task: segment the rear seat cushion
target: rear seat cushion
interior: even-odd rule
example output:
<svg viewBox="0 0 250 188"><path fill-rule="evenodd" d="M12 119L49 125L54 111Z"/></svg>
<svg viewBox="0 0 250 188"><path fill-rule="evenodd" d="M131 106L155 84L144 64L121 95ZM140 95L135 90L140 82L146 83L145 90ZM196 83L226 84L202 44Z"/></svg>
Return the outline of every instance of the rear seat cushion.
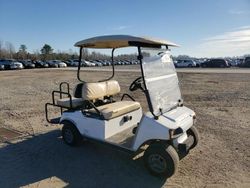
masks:
<svg viewBox="0 0 250 188"><path fill-rule="evenodd" d="M104 96L109 96L114 95L120 92L120 87L118 82L114 80L109 80L109 81L93 83L85 83L82 87L82 96L83 100L88 100L103 99Z"/></svg>
<svg viewBox="0 0 250 188"><path fill-rule="evenodd" d="M103 115L104 119L108 120L122 115L138 109L140 108L140 103L132 101L120 101L118 102L112 103L97 107L97 108L101 113ZM93 113L96 113L96 111L97 110L93 109L88 110Z"/></svg>
<svg viewBox="0 0 250 188"><path fill-rule="evenodd" d="M70 98L65 98L57 100L57 105L68 108L70 108ZM81 106L83 103L83 99L81 98L76 98L72 97L72 107L75 108Z"/></svg>

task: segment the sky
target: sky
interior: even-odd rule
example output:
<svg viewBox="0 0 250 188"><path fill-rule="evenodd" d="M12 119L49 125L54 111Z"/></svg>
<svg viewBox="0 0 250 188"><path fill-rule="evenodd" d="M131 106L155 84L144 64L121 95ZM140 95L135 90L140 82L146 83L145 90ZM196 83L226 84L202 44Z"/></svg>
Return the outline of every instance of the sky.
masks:
<svg viewBox="0 0 250 188"><path fill-rule="evenodd" d="M178 55L182 54L198 57L240 56L246 54L250 54L250 0L34 0L0 0L0 40L4 42L8 41L14 45L16 50L24 43L27 47L29 52L39 51L45 43L51 45L54 51L79 51L73 46L76 42L87 38L101 35L124 34L128 34L138 36L148 36L168 40L180 45L182 47L170 49L174 55Z"/></svg>

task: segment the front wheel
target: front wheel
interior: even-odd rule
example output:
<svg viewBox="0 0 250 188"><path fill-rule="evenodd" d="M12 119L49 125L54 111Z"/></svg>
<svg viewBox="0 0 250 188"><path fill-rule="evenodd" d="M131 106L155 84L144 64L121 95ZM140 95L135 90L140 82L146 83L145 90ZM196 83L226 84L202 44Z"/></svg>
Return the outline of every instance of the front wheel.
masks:
<svg viewBox="0 0 250 188"><path fill-rule="evenodd" d="M194 142L192 146L191 145L190 150L197 146L198 143L200 138L199 135L199 133L196 127L192 126L188 131L187 129L187 134L188 136L192 136L194 140Z"/></svg>
<svg viewBox="0 0 250 188"><path fill-rule="evenodd" d="M62 129L62 137L65 143L71 146L75 146L79 144L82 140L82 137L78 130L75 126L75 125L69 122L65 122Z"/></svg>
<svg viewBox="0 0 250 188"><path fill-rule="evenodd" d="M160 143L156 143L149 146L149 147L145 152L143 158L144 158L144 162L146 167L152 175L159 176L163 176L170 177L175 174L177 170L179 161L179 157L175 149L170 145L164 146L164 145Z"/></svg>

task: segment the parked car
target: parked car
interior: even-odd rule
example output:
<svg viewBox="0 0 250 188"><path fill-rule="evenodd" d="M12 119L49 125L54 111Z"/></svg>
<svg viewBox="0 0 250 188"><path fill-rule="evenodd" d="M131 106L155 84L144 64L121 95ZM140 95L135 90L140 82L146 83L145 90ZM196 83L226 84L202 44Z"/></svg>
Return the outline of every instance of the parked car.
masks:
<svg viewBox="0 0 250 188"><path fill-rule="evenodd" d="M53 62L55 61L50 60L50 61L45 62L48 63L49 67L56 68L58 68L58 63Z"/></svg>
<svg viewBox="0 0 250 188"><path fill-rule="evenodd" d="M92 63L85 61L87 60L82 60L81 62L81 66L87 67L90 66L96 66L94 64L90 64ZM71 60L71 62L70 66L77 67L78 67L79 63L79 60Z"/></svg>
<svg viewBox="0 0 250 188"><path fill-rule="evenodd" d="M62 61L68 65L66 66L78 66L78 60L74 60L70 59L72 60Z"/></svg>
<svg viewBox="0 0 250 188"><path fill-rule="evenodd" d="M67 64L62 62L63 61L55 60L50 60L52 61L48 61L48 63L50 67L58 68L67 67Z"/></svg>
<svg viewBox="0 0 250 188"><path fill-rule="evenodd" d="M184 67L191 67L189 68L193 67L196 67L196 62L194 60L188 59L187 60L186 59L182 60L177 60L176 64L174 65L179 68Z"/></svg>
<svg viewBox="0 0 250 188"><path fill-rule="evenodd" d="M23 64L24 68L28 68L26 69L31 68L35 68L35 63L34 63L30 60L21 60L23 61L19 61Z"/></svg>
<svg viewBox="0 0 250 188"><path fill-rule="evenodd" d="M4 70L5 68L5 66L1 64L0 65L0 70Z"/></svg>
<svg viewBox="0 0 250 188"><path fill-rule="evenodd" d="M196 66L197 67L201 67L201 64L205 62L205 60L201 59L197 59L195 60Z"/></svg>
<svg viewBox="0 0 250 188"><path fill-rule="evenodd" d="M96 65L94 66L103 66L103 63L99 60L95 60L92 62Z"/></svg>
<svg viewBox="0 0 250 188"><path fill-rule="evenodd" d="M230 67L229 63L224 59L212 59L210 60L209 60L201 64L201 67L218 68L223 68Z"/></svg>
<svg viewBox="0 0 250 188"><path fill-rule="evenodd" d="M3 65L5 70L16 69L23 69L24 67L22 63L15 61L17 60L9 59L4 59L0 60L0 65Z"/></svg>
<svg viewBox="0 0 250 188"><path fill-rule="evenodd" d="M112 63L108 60L105 60L105 64L106 66L110 66L111 64Z"/></svg>
<svg viewBox="0 0 250 188"><path fill-rule="evenodd" d="M244 60L243 58L239 58L235 60L237 62L237 66L239 66L240 68L241 64L243 64Z"/></svg>
<svg viewBox="0 0 250 188"><path fill-rule="evenodd" d="M94 67L95 66L95 62L94 64L92 60L88 61L86 60L82 60L82 66L87 67Z"/></svg>
<svg viewBox="0 0 250 188"><path fill-rule="evenodd" d="M13 61L10 66L10 69L23 69L24 68L23 64L17 61Z"/></svg>
<svg viewBox="0 0 250 188"><path fill-rule="evenodd" d="M34 61L36 69L37 68L48 68L49 67L48 63L47 63L43 61L37 60L39 61Z"/></svg>
<svg viewBox="0 0 250 188"><path fill-rule="evenodd" d="M250 57L246 57L243 61L239 66L241 67L245 67L250 68Z"/></svg>
<svg viewBox="0 0 250 188"><path fill-rule="evenodd" d="M4 59L0 59L0 64L3 68L4 67L5 70L9 70L10 69L10 65L12 61L13 60Z"/></svg>
<svg viewBox="0 0 250 188"><path fill-rule="evenodd" d="M229 66L233 66L234 67L238 66L238 61L235 59L226 59L227 63L228 61Z"/></svg>

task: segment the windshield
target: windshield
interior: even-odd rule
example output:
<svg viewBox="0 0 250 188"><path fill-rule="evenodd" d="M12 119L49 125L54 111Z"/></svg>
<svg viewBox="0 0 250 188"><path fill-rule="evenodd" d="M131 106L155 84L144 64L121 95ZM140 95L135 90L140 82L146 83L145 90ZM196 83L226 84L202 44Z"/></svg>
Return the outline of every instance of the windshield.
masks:
<svg viewBox="0 0 250 188"><path fill-rule="evenodd" d="M161 49L156 49L142 48L142 52L143 56L142 62L143 72L144 70L145 83L149 93L149 97L151 101L154 115L159 115L169 110L177 105L181 99L181 95L179 87L179 83L176 71L171 57L169 51Z"/></svg>

